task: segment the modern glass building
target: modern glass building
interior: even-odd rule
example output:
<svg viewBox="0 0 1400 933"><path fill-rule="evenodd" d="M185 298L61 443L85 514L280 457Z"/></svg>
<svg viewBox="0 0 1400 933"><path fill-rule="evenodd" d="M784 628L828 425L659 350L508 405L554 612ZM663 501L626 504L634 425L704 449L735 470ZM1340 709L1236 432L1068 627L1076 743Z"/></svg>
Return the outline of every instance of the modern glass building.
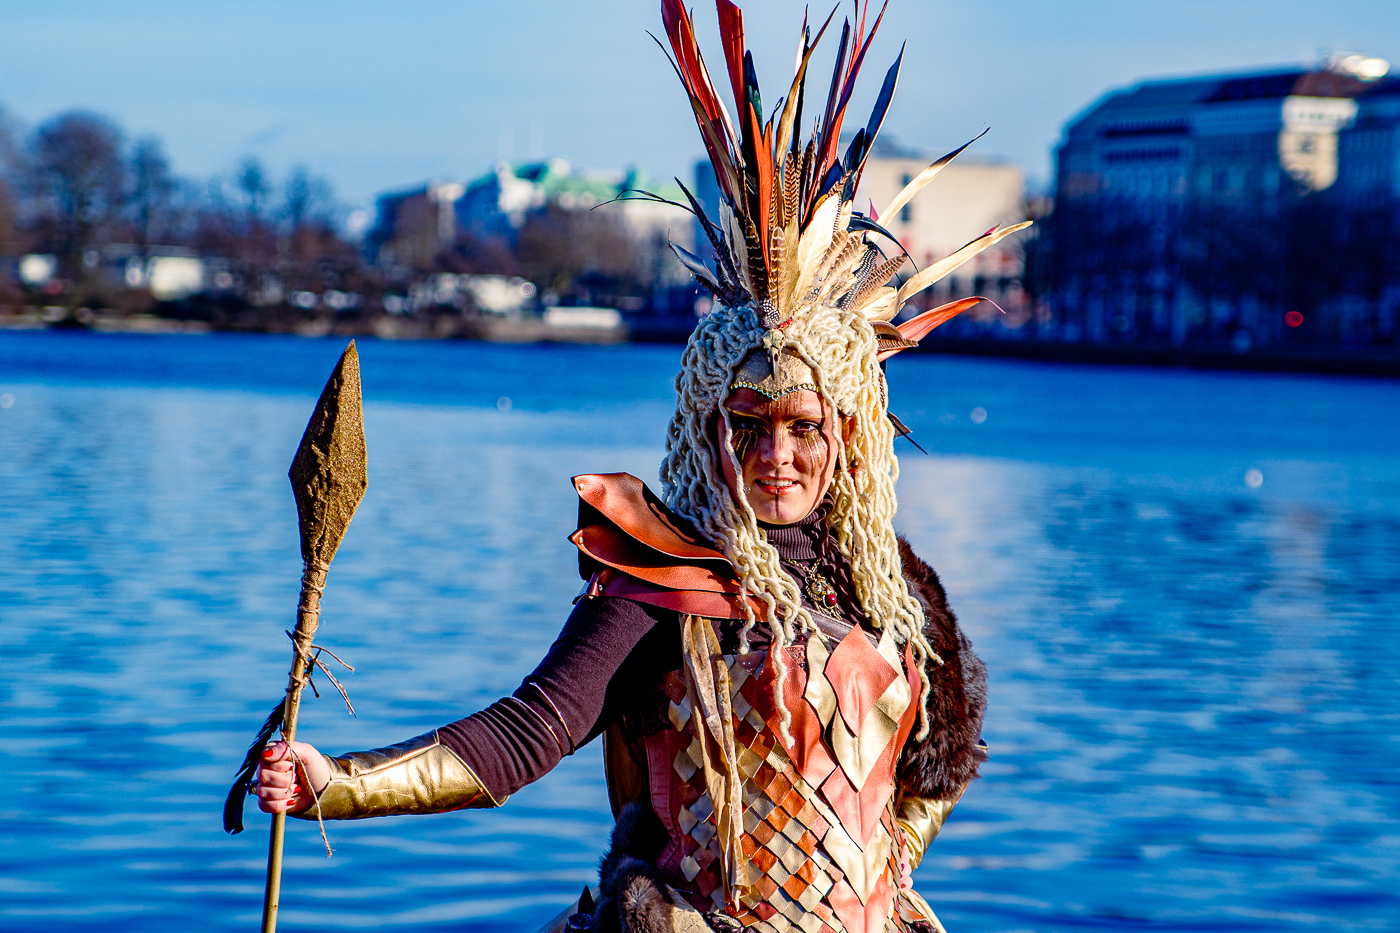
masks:
<svg viewBox="0 0 1400 933"><path fill-rule="evenodd" d="M1043 231L1039 257L1040 291L1062 340L1224 344L1239 352L1291 340L1327 343L1394 342L1400 304L1400 273L1392 272L1400 188L1400 78L1386 78L1387 62L1345 54L1316 67L1147 81L1109 93L1068 122L1057 156L1053 215Z"/></svg>

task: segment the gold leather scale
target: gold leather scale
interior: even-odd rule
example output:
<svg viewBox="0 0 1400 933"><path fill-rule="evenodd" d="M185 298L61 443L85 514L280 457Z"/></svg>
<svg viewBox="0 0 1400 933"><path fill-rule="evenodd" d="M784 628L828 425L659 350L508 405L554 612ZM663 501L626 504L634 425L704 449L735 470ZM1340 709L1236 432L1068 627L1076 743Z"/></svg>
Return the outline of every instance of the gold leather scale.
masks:
<svg viewBox="0 0 1400 933"><path fill-rule="evenodd" d="M928 847L937 836L946 819L961 798L965 785L957 794L941 800L934 800L906 795L901 797L898 806L896 823L905 834L905 842L911 871L919 866Z"/></svg>

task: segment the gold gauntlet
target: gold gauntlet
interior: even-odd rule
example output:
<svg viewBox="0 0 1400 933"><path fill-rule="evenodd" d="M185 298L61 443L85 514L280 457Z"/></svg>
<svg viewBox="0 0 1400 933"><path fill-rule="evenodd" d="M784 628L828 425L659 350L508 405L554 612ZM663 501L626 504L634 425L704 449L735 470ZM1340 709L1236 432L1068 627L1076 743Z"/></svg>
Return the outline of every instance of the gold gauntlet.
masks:
<svg viewBox="0 0 1400 933"><path fill-rule="evenodd" d="M321 818L341 820L394 815L444 812L468 808L487 808L499 806L505 802L493 799L472 771L457 755L442 745L434 731L393 746L377 750L351 753L339 758L325 756L331 771L331 779L319 796L319 804L292 815L303 820Z"/></svg>
<svg viewBox="0 0 1400 933"><path fill-rule="evenodd" d="M946 819L958 802L966 788L965 784L955 795L939 800L933 800L911 796L903 796L900 800L896 823L904 832L911 870L918 867L929 845L940 831Z"/></svg>

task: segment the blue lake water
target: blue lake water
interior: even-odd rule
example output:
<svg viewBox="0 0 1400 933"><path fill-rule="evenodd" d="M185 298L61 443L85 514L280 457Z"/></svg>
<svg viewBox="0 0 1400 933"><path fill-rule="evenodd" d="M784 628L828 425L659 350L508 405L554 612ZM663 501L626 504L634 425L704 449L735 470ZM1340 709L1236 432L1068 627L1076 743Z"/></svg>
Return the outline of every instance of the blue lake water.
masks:
<svg viewBox="0 0 1400 933"><path fill-rule="evenodd" d="M1062 366L907 355L890 363L893 405L932 455L903 449L899 526L943 576L954 606L991 673L987 741L993 756L915 877L950 931L1382 930L1400 927L1400 382ZM253 930L260 908L267 819L249 809L249 831L230 839L220 829L221 800L245 746L284 686L300 564L287 465L341 342L269 337L168 337L0 332L0 890L0 930ZM371 486L330 573L319 638L357 668L346 680L360 717L351 720L334 694L304 705L301 736L333 752L389 744L467 714L514 688L552 640L577 590L571 474L626 469L655 484L678 347L526 347L361 341ZM589 881L611 825L598 748L590 746L500 810L329 825L335 858L326 859L314 823L289 827L281 928L532 931Z"/></svg>

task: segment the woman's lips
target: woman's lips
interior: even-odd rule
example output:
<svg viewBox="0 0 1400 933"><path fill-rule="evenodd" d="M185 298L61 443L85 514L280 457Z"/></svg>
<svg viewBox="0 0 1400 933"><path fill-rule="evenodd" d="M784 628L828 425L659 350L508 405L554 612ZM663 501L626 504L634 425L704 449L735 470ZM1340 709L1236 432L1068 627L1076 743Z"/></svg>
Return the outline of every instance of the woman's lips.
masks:
<svg viewBox="0 0 1400 933"><path fill-rule="evenodd" d="M772 496L778 497L794 493L799 488L799 484L796 480L786 479L767 478L755 480L755 484L763 492Z"/></svg>

